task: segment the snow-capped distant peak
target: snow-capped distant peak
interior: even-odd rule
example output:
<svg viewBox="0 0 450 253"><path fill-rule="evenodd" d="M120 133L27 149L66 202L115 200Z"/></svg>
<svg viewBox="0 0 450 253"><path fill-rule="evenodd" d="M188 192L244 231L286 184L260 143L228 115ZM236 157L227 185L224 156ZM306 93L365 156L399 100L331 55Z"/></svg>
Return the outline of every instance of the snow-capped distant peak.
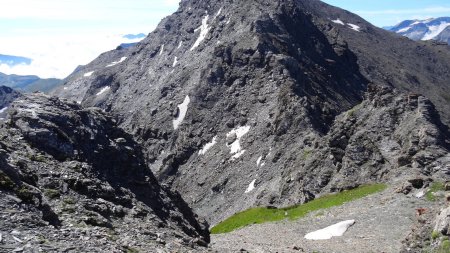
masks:
<svg viewBox="0 0 450 253"><path fill-rule="evenodd" d="M441 24L430 26L428 28L429 30L422 39L423 40L429 40L433 39L439 35L442 32L449 26L450 26L450 23L444 22L439 23Z"/></svg>
<svg viewBox="0 0 450 253"><path fill-rule="evenodd" d="M445 42L450 42L450 33L449 29L447 29L450 25L450 17L441 17L439 18L431 18L423 20L407 20L403 21L396 25L387 29L391 31L405 36L413 40L437 40Z"/></svg>

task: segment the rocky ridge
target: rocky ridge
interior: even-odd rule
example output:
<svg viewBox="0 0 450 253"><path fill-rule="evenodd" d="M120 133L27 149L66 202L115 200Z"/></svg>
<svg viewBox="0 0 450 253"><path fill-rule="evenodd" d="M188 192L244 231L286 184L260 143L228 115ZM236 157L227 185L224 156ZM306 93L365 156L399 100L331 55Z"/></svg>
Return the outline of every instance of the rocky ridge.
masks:
<svg viewBox="0 0 450 253"><path fill-rule="evenodd" d="M34 252L38 251L53 252L133 252L138 251L153 252L198 251L202 251L209 241L208 224L198 222L197 218L179 195L160 185L147 166L140 148L132 138L117 126L115 121L106 113L97 108L82 109L77 103L63 101L43 94L28 94L11 103L8 119L0 125L0 213L2 217L0 223L0 252Z"/></svg>

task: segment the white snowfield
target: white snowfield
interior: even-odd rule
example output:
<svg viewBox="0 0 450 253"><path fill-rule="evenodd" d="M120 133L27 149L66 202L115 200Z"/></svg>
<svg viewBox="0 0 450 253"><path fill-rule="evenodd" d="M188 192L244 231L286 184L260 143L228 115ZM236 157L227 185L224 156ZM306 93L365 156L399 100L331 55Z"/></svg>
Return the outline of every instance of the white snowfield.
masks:
<svg viewBox="0 0 450 253"><path fill-rule="evenodd" d="M249 185L245 192L246 193L248 193L254 190L255 188L256 179L252 181Z"/></svg>
<svg viewBox="0 0 450 253"><path fill-rule="evenodd" d="M327 240L332 238L333 237L338 237L344 235L344 234L348 229L351 226L355 223L355 220L346 220L322 229L306 234L304 238L308 240Z"/></svg>
<svg viewBox="0 0 450 253"><path fill-rule="evenodd" d="M189 96L186 96L183 102L183 103L178 105L179 111L178 117L177 118L173 120L173 125L175 130L177 129L184 119L186 115L189 103L190 103L190 99Z"/></svg>
<svg viewBox="0 0 450 253"><path fill-rule="evenodd" d="M115 61L105 67L111 67L123 62L124 61L128 58L126 57L122 57L119 61Z"/></svg>
<svg viewBox="0 0 450 253"><path fill-rule="evenodd" d="M227 138L232 135L235 134L236 134L236 140L231 144L226 146L230 148L230 153L233 154L237 154L232 158L237 158L241 156L245 151L246 150L242 150L242 148L240 144L240 141L243 136L249 132L250 128L250 126L245 126L234 129L228 133L227 134Z"/></svg>
<svg viewBox="0 0 450 253"><path fill-rule="evenodd" d="M429 26L429 30L431 30L421 39L424 40L430 40L434 38L440 34L442 32L449 26L450 26L450 23L442 22L438 25L433 26Z"/></svg>
<svg viewBox="0 0 450 253"><path fill-rule="evenodd" d="M171 67L175 67L176 66L178 62L178 58L176 56L174 59L173 66Z"/></svg>
<svg viewBox="0 0 450 253"><path fill-rule="evenodd" d="M206 154L207 151L214 146L217 142L217 136L215 136L212 141L206 144L205 145L199 152L199 155L203 155Z"/></svg>
<svg viewBox="0 0 450 253"><path fill-rule="evenodd" d="M337 24L344 25L345 25L345 23L339 19L335 19L337 20L332 20L332 22Z"/></svg>
<svg viewBox="0 0 450 253"><path fill-rule="evenodd" d="M92 74L96 71L90 71L92 72L88 72L84 74L84 77L88 77L92 76Z"/></svg>
<svg viewBox="0 0 450 253"><path fill-rule="evenodd" d="M101 95L107 91L110 90L110 86L107 86L103 88L96 94L96 96L100 96Z"/></svg>
<svg viewBox="0 0 450 253"><path fill-rule="evenodd" d="M349 23L347 23L347 24L351 29L356 31L359 32L360 32L360 30L361 28L357 25Z"/></svg>
<svg viewBox="0 0 450 253"><path fill-rule="evenodd" d="M8 108L9 107L5 107L0 110L0 114L5 112Z"/></svg>
<svg viewBox="0 0 450 253"><path fill-rule="evenodd" d="M210 29L210 28L207 23L209 16L210 15L206 15L203 19L202 21L202 25L198 28L194 31L196 31L200 30L200 34L196 41L193 45L190 50L191 51L198 47L202 41L206 38L206 36L208 33Z"/></svg>

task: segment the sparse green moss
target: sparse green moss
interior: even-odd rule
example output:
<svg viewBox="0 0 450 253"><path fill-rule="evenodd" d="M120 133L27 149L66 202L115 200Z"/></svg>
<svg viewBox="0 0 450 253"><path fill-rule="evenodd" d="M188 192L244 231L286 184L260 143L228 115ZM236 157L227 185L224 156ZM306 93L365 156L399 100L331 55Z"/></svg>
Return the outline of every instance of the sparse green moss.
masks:
<svg viewBox="0 0 450 253"><path fill-rule="evenodd" d="M45 244L49 242L43 235L39 235L36 237L36 241L37 240L39 244Z"/></svg>
<svg viewBox="0 0 450 253"><path fill-rule="evenodd" d="M430 187L428 193L427 191L426 196L427 200L432 201L436 201L437 199L434 193L445 190L444 189L444 183L440 182L433 182Z"/></svg>
<svg viewBox="0 0 450 253"><path fill-rule="evenodd" d="M310 156L312 152L312 150L305 149L304 151L303 149L303 152L302 156L303 160L305 160L310 157Z"/></svg>
<svg viewBox="0 0 450 253"><path fill-rule="evenodd" d="M443 98L448 102L450 102L450 94L448 93L441 93L441 97Z"/></svg>
<svg viewBox="0 0 450 253"><path fill-rule="evenodd" d="M124 250L125 253L139 253L139 250L136 249L128 246L123 246Z"/></svg>
<svg viewBox="0 0 450 253"><path fill-rule="evenodd" d="M68 203L63 202L61 206L61 211L67 213L74 213L76 210L75 206L72 204L66 204Z"/></svg>
<svg viewBox="0 0 450 253"><path fill-rule="evenodd" d="M26 187L22 186L17 192L17 196L21 199L26 202L31 202L33 199L34 194L28 189Z"/></svg>
<svg viewBox="0 0 450 253"><path fill-rule="evenodd" d="M15 184L6 174L1 171L0 172L0 189L11 190L13 190L15 186Z"/></svg>
<svg viewBox="0 0 450 253"><path fill-rule="evenodd" d="M38 155L32 155L29 157L31 161L41 162L45 162L47 159L46 160L45 156L37 154Z"/></svg>
<svg viewBox="0 0 450 253"><path fill-rule="evenodd" d="M49 198L52 199L58 198L60 195L60 194L59 190L51 189L44 189L44 195Z"/></svg>
<svg viewBox="0 0 450 253"><path fill-rule="evenodd" d="M76 200L71 197L67 197L63 199L63 202L66 204L72 205L76 204Z"/></svg>
<svg viewBox="0 0 450 253"><path fill-rule="evenodd" d="M305 216L309 213L317 210L330 208L334 206L338 206L343 204L369 195L378 192L385 190L387 186L383 184L370 185L362 186L352 190L345 191L338 193L324 196L304 204L280 209L262 207L252 208L234 215L212 228L210 233L215 234L226 233L245 226L253 224L259 224L263 223L283 220L287 218L292 220L300 218Z"/></svg>

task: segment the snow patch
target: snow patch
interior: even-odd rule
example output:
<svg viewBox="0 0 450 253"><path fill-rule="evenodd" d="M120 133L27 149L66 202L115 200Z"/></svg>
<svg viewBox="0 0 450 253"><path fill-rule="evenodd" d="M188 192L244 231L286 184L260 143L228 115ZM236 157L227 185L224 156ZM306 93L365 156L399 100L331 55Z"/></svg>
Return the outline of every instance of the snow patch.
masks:
<svg viewBox="0 0 450 253"><path fill-rule="evenodd" d="M88 77L92 76L92 74L96 71L90 71L92 72L88 72L84 74L84 77Z"/></svg>
<svg viewBox="0 0 450 253"><path fill-rule="evenodd" d="M215 136L212 141L204 145L204 147L199 151L199 155L203 155L211 148L217 143L217 136Z"/></svg>
<svg viewBox="0 0 450 253"><path fill-rule="evenodd" d="M210 28L207 23L209 16L210 15L206 15L203 19L202 21L202 25L194 31L196 31L200 30L200 34L196 41L190 50L191 51L198 47L202 41L206 38L206 36L208 33L210 29Z"/></svg>
<svg viewBox="0 0 450 253"><path fill-rule="evenodd" d="M360 32L360 28L361 30L360 26L354 24L348 23L347 24L351 29L356 31L359 32Z"/></svg>
<svg viewBox="0 0 450 253"><path fill-rule="evenodd" d="M304 238L308 240L326 240L330 239L334 237L342 236L348 229L351 226L355 223L355 220L346 220L348 221L343 221L325 228L306 234Z"/></svg>
<svg viewBox="0 0 450 253"><path fill-rule="evenodd" d="M257 162L257 166L259 166L260 165L262 160L262 156L260 156L257 160L256 164Z"/></svg>
<svg viewBox="0 0 450 253"><path fill-rule="evenodd" d="M421 191L420 191L413 195L417 198L421 198L425 196L425 191L423 190Z"/></svg>
<svg viewBox="0 0 450 253"><path fill-rule="evenodd" d="M177 57L174 58L173 67L175 67L177 65L178 61Z"/></svg>
<svg viewBox="0 0 450 253"><path fill-rule="evenodd" d="M344 25L345 25L345 23L339 19L335 19L337 20L332 20L332 22L337 24Z"/></svg>
<svg viewBox="0 0 450 253"><path fill-rule="evenodd" d="M223 8L222 6L216 14L214 18L215 20L221 13Z"/></svg>
<svg viewBox="0 0 450 253"><path fill-rule="evenodd" d="M160 51L159 55L163 55L162 54L164 51L164 44L160 47Z"/></svg>
<svg viewBox="0 0 450 253"><path fill-rule="evenodd" d="M231 159L233 160L237 159L243 155L246 151L247 150L241 150L241 151L233 155Z"/></svg>
<svg viewBox="0 0 450 253"><path fill-rule="evenodd" d="M225 24L228 25L231 21L231 16L226 22Z"/></svg>
<svg viewBox="0 0 450 253"><path fill-rule="evenodd" d="M428 27L430 31L426 33L422 39L423 40L430 40L436 37L437 36L444 30L449 26L450 26L450 23L445 22L441 22L439 25L431 26Z"/></svg>
<svg viewBox="0 0 450 253"><path fill-rule="evenodd" d="M173 125L175 130L177 129L184 119L186 115L189 103L190 103L190 99L189 96L186 96L183 102L183 103L178 105L179 113L177 118L173 120Z"/></svg>
<svg viewBox="0 0 450 253"><path fill-rule="evenodd" d="M245 192L246 193L248 193L254 190L255 188L256 179L252 181L249 185Z"/></svg>
<svg viewBox="0 0 450 253"><path fill-rule="evenodd" d="M234 134L236 134L236 139L233 143L229 145L227 143L227 147L229 147L231 151L229 152L232 154L236 154L235 156L237 155L237 157L234 157L233 155L233 158L237 158L241 156L245 151L245 149L243 152L241 145L240 146L240 141L243 136L249 132L250 128L250 126L245 126L234 129L228 133L227 134L227 138L233 135Z"/></svg>
<svg viewBox="0 0 450 253"><path fill-rule="evenodd" d="M122 57L119 61L115 61L105 67L111 67L121 63L127 59L127 57Z"/></svg>
<svg viewBox="0 0 450 253"><path fill-rule="evenodd" d="M101 95L107 91L110 90L110 86L107 86L103 88L96 94L96 96L100 96Z"/></svg>
<svg viewBox="0 0 450 253"><path fill-rule="evenodd" d="M403 33L408 31L413 27L405 27L405 28L398 30L397 33Z"/></svg>
<svg viewBox="0 0 450 253"><path fill-rule="evenodd" d="M181 48L181 47L183 43L183 41L180 41L178 46L177 49Z"/></svg>
<svg viewBox="0 0 450 253"><path fill-rule="evenodd" d="M9 107L5 107L1 109L0 110L0 114L4 113L8 108Z"/></svg>

